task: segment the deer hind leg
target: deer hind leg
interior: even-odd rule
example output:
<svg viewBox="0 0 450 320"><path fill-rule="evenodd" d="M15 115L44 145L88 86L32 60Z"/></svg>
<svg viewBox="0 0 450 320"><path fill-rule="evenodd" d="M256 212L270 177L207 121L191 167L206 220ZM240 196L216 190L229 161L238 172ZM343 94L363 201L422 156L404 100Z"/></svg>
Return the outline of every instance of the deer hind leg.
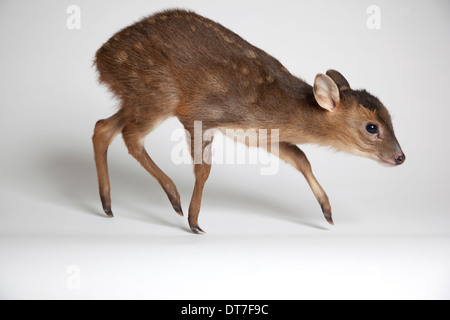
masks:
<svg viewBox="0 0 450 320"><path fill-rule="evenodd" d="M279 148L279 157L285 161L291 164L299 170L303 174L311 188L322 209L325 218L330 224L334 225L332 218L331 206L327 195L321 186L316 179L312 171L311 166L305 154L301 149L294 145L287 143L280 143Z"/></svg>
<svg viewBox="0 0 450 320"><path fill-rule="evenodd" d="M110 217L114 217L111 208L110 184L107 161L107 152L110 144L114 138L122 129L124 125L124 121L122 111L120 111L108 119L100 120L96 123L93 137L92 137L94 149L94 153L96 166L98 179L100 196L104 212Z"/></svg>
<svg viewBox="0 0 450 320"><path fill-rule="evenodd" d="M132 122L126 124L122 131L122 136L130 154L156 179L166 193L175 211L181 216L183 216L179 192L173 182L154 162L145 150L144 143L144 138L155 126L161 119L161 117L155 117L153 121L148 121L145 125Z"/></svg>

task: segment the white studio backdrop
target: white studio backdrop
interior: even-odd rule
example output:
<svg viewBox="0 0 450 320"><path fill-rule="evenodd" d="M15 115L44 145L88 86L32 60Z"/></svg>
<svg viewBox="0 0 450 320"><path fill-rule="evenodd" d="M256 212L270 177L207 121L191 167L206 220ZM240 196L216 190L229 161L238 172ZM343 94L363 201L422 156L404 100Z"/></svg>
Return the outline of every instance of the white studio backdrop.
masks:
<svg viewBox="0 0 450 320"><path fill-rule="evenodd" d="M446 1L200 1L18 1L0 2L0 95L1 99L0 216L0 298L227 298L450 298L449 210L447 206L450 152L446 138L447 132L450 55L450 3ZM186 220L175 215L159 185L128 153L120 136L111 145L109 155L113 207L116 219L103 218L98 192L91 140L94 123L115 113L117 103L105 88L98 85L92 62L96 50L114 33L148 14L173 7L191 9L222 24L278 59L294 74L311 84L316 74L334 68L342 72L353 88L364 88L380 98L391 112L397 137L407 157L405 164L397 168L386 168L370 160L332 152L313 146L304 146L317 178L330 198L336 226L328 226L304 178L294 169L282 162L276 175L262 176L258 164L214 165L205 189L199 224L209 233L203 238L189 233ZM186 214L194 182L191 164L174 164L170 155L179 141L171 139L173 132L182 126L175 118L164 123L147 137L146 144L149 154L174 181L180 192ZM192 288L188 275L195 277L198 284Z"/></svg>

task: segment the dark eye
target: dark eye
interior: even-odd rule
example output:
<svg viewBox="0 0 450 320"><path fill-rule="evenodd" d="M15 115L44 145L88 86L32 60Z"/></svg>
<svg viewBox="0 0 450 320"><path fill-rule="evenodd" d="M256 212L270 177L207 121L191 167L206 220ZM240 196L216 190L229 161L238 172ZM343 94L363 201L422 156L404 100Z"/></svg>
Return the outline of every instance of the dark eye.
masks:
<svg viewBox="0 0 450 320"><path fill-rule="evenodd" d="M367 132L369 132L371 134L377 134L378 132L378 126L374 124L368 124L366 127Z"/></svg>

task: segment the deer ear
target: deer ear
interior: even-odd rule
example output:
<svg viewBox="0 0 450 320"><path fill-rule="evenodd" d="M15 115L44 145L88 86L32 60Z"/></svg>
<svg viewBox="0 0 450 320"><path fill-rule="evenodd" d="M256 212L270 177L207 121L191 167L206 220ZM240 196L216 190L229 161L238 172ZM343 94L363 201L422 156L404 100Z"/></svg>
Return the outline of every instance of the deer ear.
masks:
<svg viewBox="0 0 450 320"><path fill-rule="evenodd" d="M322 74L318 74L315 79L314 84L313 90L315 98L318 104L323 108L331 112L333 112L337 105L339 104L340 100L339 90L336 84L329 76Z"/></svg>
<svg viewBox="0 0 450 320"><path fill-rule="evenodd" d="M340 91L345 90L351 89L349 83L341 73L335 70L331 69L327 71L326 74L328 76L335 82L338 87Z"/></svg>

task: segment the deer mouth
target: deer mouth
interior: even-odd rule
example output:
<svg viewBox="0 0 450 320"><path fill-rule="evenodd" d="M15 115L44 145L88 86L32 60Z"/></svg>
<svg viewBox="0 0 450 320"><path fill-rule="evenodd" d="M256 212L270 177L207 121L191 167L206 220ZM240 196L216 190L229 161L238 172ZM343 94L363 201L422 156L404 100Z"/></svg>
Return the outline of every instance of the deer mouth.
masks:
<svg viewBox="0 0 450 320"><path fill-rule="evenodd" d="M390 167L396 167L397 165L397 163L383 159L381 156L378 156L378 162L385 166Z"/></svg>

